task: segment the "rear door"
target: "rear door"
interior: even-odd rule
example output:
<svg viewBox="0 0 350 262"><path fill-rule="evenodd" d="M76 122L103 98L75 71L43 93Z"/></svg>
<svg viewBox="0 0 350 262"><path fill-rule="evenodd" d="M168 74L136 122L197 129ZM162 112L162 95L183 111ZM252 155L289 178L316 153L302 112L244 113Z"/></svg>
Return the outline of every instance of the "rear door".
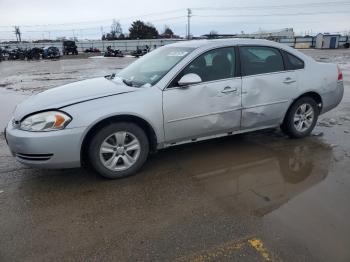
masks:
<svg viewBox="0 0 350 262"><path fill-rule="evenodd" d="M264 46L239 46L242 72L242 118L241 129L252 129L256 128L276 126L281 123L287 110L291 100L298 93L297 78L296 73L292 70L286 70L284 63L282 52L276 48Z"/></svg>

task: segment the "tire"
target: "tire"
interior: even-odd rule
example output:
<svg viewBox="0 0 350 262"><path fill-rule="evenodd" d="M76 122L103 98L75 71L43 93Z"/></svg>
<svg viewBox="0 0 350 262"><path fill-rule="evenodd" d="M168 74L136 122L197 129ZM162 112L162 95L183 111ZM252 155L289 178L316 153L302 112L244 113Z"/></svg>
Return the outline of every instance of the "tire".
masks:
<svg viewBox="0 0 350 262"><path fill-rule="evenodd" d="M309 97L302 97L292 104L292 105L289 109L286 115L283 123L281 126L282 131L292 138L302 138L308 136L312 131L316 124L319 114L319 110L318 106L316 102L313 98ZM297 119L295 122L295 118L299 118L299 122ZM305 113L304 114L303 109L305 109Z"/></svg>
<svg viewBox="0 0 350 262"><path fill-rule="evenodd" d="M144 131L136 124L125 122L120 122L118 123L113 123L96 132L91 141L88 150L88 154L89 160L93 168L102 176L111 179L122 178L134 175L143 165L147 159L149 151L149 141ZM106 145L103 148L102 145Z"/></svg>

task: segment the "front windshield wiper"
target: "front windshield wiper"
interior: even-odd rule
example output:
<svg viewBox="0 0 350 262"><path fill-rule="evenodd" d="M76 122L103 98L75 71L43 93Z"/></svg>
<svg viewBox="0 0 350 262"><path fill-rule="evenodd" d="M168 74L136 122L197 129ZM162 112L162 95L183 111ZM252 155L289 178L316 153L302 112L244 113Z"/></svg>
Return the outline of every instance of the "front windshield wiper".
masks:
<svg viewBox="0 0 350 262"><path fill-rule="evenodd" d="M120 77L117 78L120 78L123 82L123 83L127 85L128 86L133 87L134 85L133 86L133 81L131 80L124 79ZM105 78L111 80L113 80L116 76L116 74L114 73L110 75L106 75Z"/></svg>
<svg viewBox="0 0 350 262"><path fill-rule="evenodd" d="M116 75L115 73L114 73L110 75L106 75L105 78L111 80L112 80L117 77L118 78L126 85L132 87L137 87L137 88L141 86L140 84L132 80L126 79Z"/></svg>
<svg viewBox="0 0 350 262"><path fill-rule="evenodd" d="M113 74L104 76L105 78L111 80L115 78L116 74L114 72Z"/></svg>
<svg viewBox="0 0 350 262"><path fill-rule="evenodd" d="M133 83L132 80L122 79L123 83L127 85L128 86L133 87Z"/></svg>

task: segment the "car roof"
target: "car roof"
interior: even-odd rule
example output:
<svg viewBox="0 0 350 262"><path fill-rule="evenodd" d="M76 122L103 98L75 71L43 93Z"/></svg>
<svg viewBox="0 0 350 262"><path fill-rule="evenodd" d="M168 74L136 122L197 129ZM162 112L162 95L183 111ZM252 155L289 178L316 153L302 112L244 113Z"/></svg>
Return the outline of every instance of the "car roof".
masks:
<svg viewBox="0 0 350 262"><path fill-rule="evenodd" d="M240 44L245 45L249 44L260 45L269 45L274 46L278 43L275 42L261 39L256 39L236 38L229 38L225 39L217 39L209 40L205 39L197 40L181 41L171 44L171 46L182 47L189 47L196 48L208 46L212 46L231 45L238 45Z"/></svg>
<svg viewBox="0 0 350 262"><path fill-rule="evenodd" d="M272 41L261 39L234 38L228 38L224 39L214 39L210 40L206 39L200 40L193 40L181 41L171 44L165 46L178 47L186 47L198 49L198 48L203 49L208 49L213 48L230 45L254 45L269 46L278 48L283 49L299 57L310 60L310 57L307 56L291 47L284 44L279 43Z"/></svg>

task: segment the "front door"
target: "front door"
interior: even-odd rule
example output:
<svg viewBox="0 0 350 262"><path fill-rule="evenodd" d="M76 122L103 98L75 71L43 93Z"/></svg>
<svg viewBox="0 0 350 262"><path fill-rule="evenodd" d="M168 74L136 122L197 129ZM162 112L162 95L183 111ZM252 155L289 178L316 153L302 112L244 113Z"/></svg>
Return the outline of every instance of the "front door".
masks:
<svg viewBox="0 0 350 262"><path fill-rule="evenodd" d="M297 80L296 73L292 70L285 70L285 67L281 51L275 48L260 46L240 46L240 56L242 68L242 120L241 129L251 129L276 126L283 120L284 115L288 108L291 100L298 91Z"/></svg>
<svg viewBox="0 0 350 262"><path fill-rule="evenodd" d="M209 51L201 55L194 60L177 76L173 82L163 93L163 106L165 135L167 143L203 137L236 130L240 128L241 112L241 78L237 77L236 62L236 55L234 47L226 47ZM184 87L179 87L176 82L184 75L190 73L195 73L202 79L201 83L191 85Z"/></svg>

